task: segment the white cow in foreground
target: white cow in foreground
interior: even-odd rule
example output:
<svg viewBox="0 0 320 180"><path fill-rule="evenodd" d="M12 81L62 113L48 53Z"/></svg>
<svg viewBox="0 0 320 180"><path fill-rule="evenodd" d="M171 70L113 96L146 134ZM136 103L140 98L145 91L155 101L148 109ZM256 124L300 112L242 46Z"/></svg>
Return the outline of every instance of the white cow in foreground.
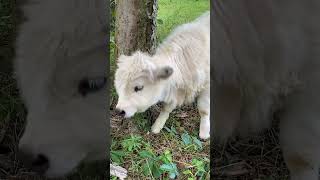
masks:
<svg viewBox="0 0 320 180"><path fill-rule="evenodd" d="M118 68L115 75L115 85L119 98L116 108L121 115L127 118L131 117L137 112L143 112L153 105L160 101L164 103L164 107L151 129L153 133L159 133L163 127L170 114L176 107L186 103L192 103L197 97L197 104L201 119L199 136L203 139L210 138L210 42L210 14L206 13L193 22L181 26L175 29L173 33L160 45L153 56L138 51L131 56L120 56L118 60Z"/></svg>
<svg viewBox="0 0 320 180"><path fill-rule="evenodd" d="M17 74L19 86L28 112L26 128L19 145L19 156L26 166L37 172L42 173L50 177L62 176L72 171L81 161L102 160L107 158L107 137L109 129L107 125L106 115L107 110L106 77L107 60L106 47L107 31L106 27L107 21L107 0L78 0L74 1L64 0L34 0L23 4L22 8L26 21L20 26L16 44L16 56L15 69Z"/></svg>

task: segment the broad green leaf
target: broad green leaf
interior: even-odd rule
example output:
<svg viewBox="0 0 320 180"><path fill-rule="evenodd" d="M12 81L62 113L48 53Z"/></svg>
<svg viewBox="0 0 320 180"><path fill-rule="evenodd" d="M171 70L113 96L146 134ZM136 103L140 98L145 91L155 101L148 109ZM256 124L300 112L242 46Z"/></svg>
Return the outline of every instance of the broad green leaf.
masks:
<svg viewBox="0 0 320 180"><path fill-rule="evenodd" d="M160 169L164 171L169 173L169 177L172 179L173 179L177 176L179 175L176 164L172 163L168 164L164 164L160 166Z"/></svg>
<svg viewBox="0 0 320 180"><path fill-rule="evenodd" d="M185 145L190 145L192 142L192 140L189 134L185 133L184 132L181 136L182 140Z"/></svg>
<svg viewBox="0 0 320 180"><path fill-rule="evenodd" d="M152 171L153 175L155 178L159 178L161 176L162 172L158 165L154 164L152 168Z"/></svg>
<svg viewBox="0 0 320 180"><path fill-rule="evenodd" d="M165 150L163 154L158 158L165 163L171 163L172 161L172 155L170 151L171 150Z"/></svg>
<svg viewBox="0 0 320 180"><path fill-rule="evenodd" d="M174 171L174 168L171 163L169 164L164 164L160 166L160 169L164 171L169 172Z"/></svg>
<svg viewBox="0 0 320 180"><path fill-rule="evenodd" d="M200 150L204 149L203 148L202 143L198 138L194 137L193 138L193 142L197 145Z"/></svg>

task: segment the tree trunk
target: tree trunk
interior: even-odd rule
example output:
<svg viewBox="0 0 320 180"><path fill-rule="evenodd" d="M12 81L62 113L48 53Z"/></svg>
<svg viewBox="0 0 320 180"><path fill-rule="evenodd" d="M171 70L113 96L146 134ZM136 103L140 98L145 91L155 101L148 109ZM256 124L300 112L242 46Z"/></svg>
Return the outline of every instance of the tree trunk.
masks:
<svg viewBox="0 0 320 180"><path fill-rule="evenodd" d="M116 0L116 6L115 39L116 45L115 54L116 58L121 54L128 55L137 50L139 50L153 54L156 46L156 21L158 5L157 0Z"/></svg>

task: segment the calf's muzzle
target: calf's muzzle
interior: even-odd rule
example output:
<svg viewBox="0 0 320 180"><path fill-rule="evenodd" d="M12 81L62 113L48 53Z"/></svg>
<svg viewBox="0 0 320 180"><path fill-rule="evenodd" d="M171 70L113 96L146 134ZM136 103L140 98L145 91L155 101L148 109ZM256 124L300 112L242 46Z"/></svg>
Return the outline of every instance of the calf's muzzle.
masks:
<svg viewBox="0 0 320 180"><path fill-rule="evenodd" d="M19 150L17 154L17 157L20 162L27 168L36 173L42 175L48 170L50 164L49 160L45 155L41 154L37 154L35 155L31 153L24 151Z"/></svg>

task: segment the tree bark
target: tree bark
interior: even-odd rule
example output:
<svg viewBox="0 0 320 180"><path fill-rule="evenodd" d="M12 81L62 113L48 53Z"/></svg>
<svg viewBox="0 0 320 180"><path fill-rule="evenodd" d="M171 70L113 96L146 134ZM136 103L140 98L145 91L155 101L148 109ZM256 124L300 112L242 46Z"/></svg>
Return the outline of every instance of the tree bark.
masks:
<svg viewBox="0 0 320 180"><path fill-rule="evenodd" d="M156 46L156 20L157 14L158 4L157 0L116 0L116 6L115 39L116 45L115 54L116 58L121 54L128 55L137 50L153 54Z"/></svg>

